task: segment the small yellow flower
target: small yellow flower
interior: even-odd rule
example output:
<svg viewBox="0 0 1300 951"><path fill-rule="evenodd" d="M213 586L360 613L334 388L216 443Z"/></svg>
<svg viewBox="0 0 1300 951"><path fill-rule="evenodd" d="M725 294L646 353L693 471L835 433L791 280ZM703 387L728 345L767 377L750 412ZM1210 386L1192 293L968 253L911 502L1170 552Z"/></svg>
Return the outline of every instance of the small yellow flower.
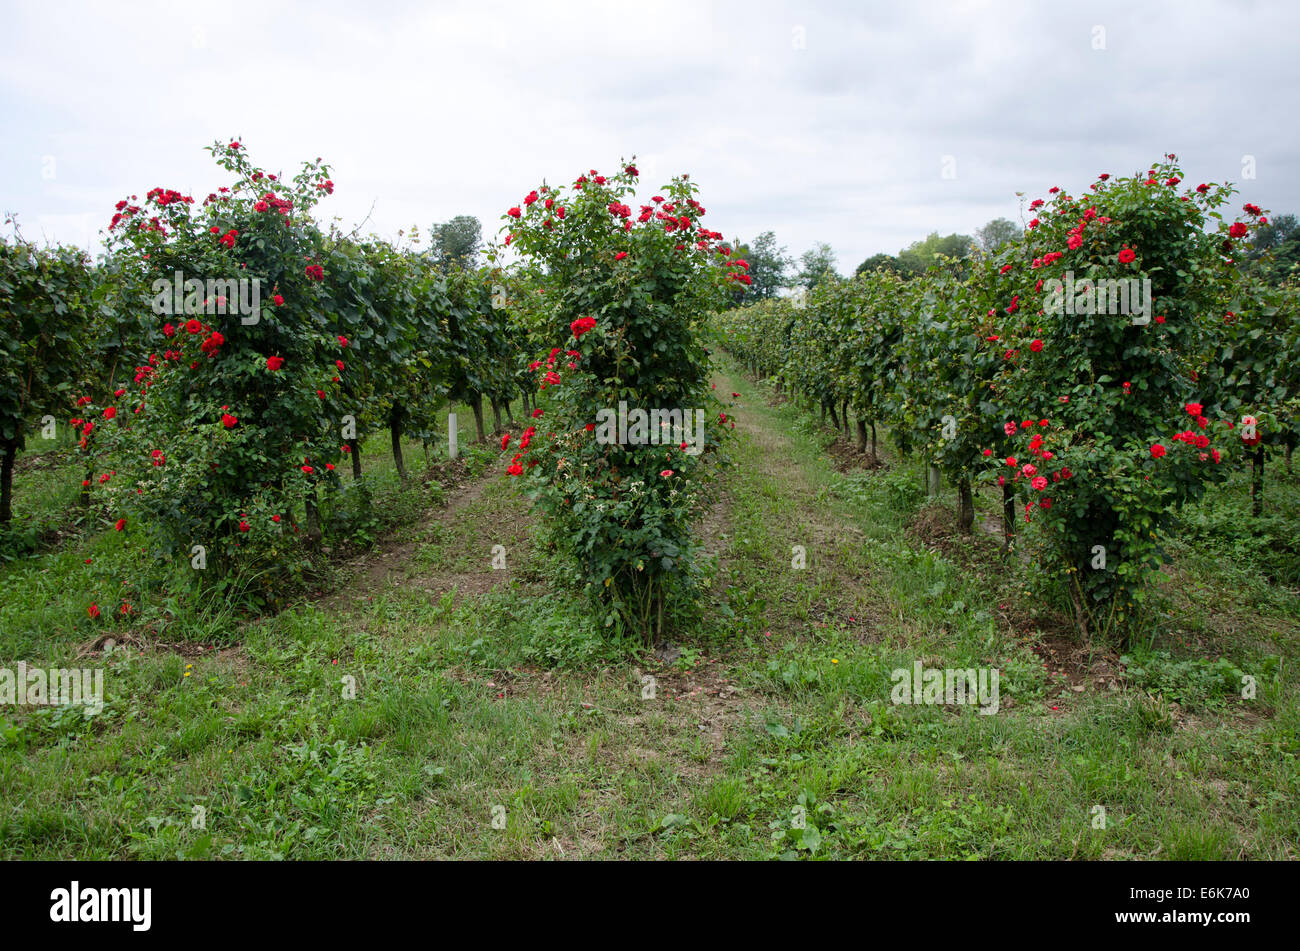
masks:
<svg viewBox="0 0 1300 951"><path fill-rule="evenodd" d="M832 658L831 662L833 663L831 664L838 664L839 662L838 658Z"/></svg>

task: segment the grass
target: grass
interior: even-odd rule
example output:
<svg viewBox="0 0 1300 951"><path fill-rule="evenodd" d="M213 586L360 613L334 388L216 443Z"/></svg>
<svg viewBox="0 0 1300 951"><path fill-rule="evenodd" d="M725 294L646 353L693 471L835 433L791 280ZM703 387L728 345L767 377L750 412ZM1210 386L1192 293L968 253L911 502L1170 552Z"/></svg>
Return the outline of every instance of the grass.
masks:
<svg viewBox="0 0 1300 951"><path fill-rule="evenodd" d="M339 569L330 594L256 620L159 597L117 628L122 648L81 656L95 636L75 595L89 567L130 578L132 555L112 536L90 532L7 565L0 588L0 665L105 666L106 704L98 716L60 708L6 708L0 715L0 858L1169 858L1295 858L1300 835L1300 724L1293 659L1300 627L1293 556L1241 529L1245 484L1234 479L1222 502L1189 511L1150 636L1123 656L1074 657L1065 645L1052 599L1033 590L1033 566L1000 561L994 538L963 539L941 531L952 499L926 500L921 468L899 459L884 469L840 471L827 451L830 433L723 365L718 389L740 392L735 460L707 522L717 563L704 621L660 654L606 642L530 535L526 506L489 452L477 481L432 498L418 489L376 488L376 497L401 523L352 576ZM920 660L930 667L998 667L1001 709L991 717L963 707L890 704L891 672ZM1300 489L1278 469L1270 475L1270 517L1294 526ZM68 508L52 475L37 507L55 522ZM380 439L362 455L381 483L386 464ZM1259 681L1255 700L1239 698L1240 674ZM506 546L507 569L490 568L494 544ZM35 500L26 471L18 488Z"/></svg>

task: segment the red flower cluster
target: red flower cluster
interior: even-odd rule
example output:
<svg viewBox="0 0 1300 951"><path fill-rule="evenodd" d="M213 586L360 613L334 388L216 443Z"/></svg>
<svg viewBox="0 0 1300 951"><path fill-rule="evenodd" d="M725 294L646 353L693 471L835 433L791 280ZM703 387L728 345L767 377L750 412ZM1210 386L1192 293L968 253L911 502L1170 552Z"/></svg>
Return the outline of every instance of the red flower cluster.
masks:
<svg viewBox="0 0 1300 951"><path fill-rule="evenodd" d="M184 196L176 190L157 187L149 191L146 195L146 200L164 208L174 203L192 204L194 199L188 196ZM125 202L118 202L119 211L125 206Z"/></svg>
<svg viewBox="0 0 1300 951"><path fill-rule="evenodd" d="M200 347L201 351L208 357L214 357L225 340L224 335L214 330L203 342Z"/></svg>
<svg viewBox="0 0 1300 951"><path fill-rule="evenodd" d="M254 210L260 212L266 212L273 209L282 216L287 224L287 217L293 206L292 200L278 198L274 192L266 192L254 206Z"/></svg>

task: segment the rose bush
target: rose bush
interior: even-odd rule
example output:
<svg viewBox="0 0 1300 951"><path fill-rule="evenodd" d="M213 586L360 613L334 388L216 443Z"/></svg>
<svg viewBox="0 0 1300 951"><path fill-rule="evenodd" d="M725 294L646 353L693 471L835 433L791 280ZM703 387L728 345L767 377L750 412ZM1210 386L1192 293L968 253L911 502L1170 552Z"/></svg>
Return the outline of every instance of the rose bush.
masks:
<svg viewBox="0 0 1300 951"><path fill-rule="evenodd" d="M319 490L337 487L341 417L356 408L341 398L350 342L322 317L324 238L308 211L334 188L327 165L311 161L288 183L254 166L240 142L212 145L210 152L234 180L198 202L170 189L153 188L140 204L135 197L121 201L109 226L113 252L131 286L150 288L138 306L154 310L154 330L127 392L117 398L114 452L123 470L105 489L113 508L138 521L151 538L158 558L191 557L195 545L205 548L208 577L220 576L236 565L278 572L297 567L291 536L299 531L298 512L306 516L305 536L320 539Z"/></svg>
<svg viewBox="0 0 1300 951"><path fill-rule="evenodd" d="M1229 260L1245 226L1231 225L1217 235L1208 227L1233 190L1227 185L1186 188L1173 155L1143 175L1127 178L1101 177L1077 200L1058 189L1030 204L1039 222L998 254L1005 352L1001 384L1008 428L1020 441L1016 467L1004 463L993 471L1016 482L1027 519L1041 519L1051 566L1064 579L1082 637L1123 635L1147 595L1149 582L1166 558L1162 540L1181 505L1195 500L1226 476L1222 461L1229 448L1222 395L1202 380L1223 328L1217 300L1237 275ZM1110 288L1127 288L1130 302L1112 307ZM1097 303L1101 287L1109 288L1105 307Z"/></svg>
<svg viewBox="0 0 1300 951"><path fill-rule="evenodd" d="M627 163L617 174L582 174L569 188L538 187L505 214L506 244L547 271L546 312L554 347L529 365L540 397L529 427L515 443L507 436L502 447L514 450L508 472L522 476L553 540L578 566L578 579L602 611L606 626L652 639L690 609L700 581L699 545L690 527L699 511L710 460L733 424L708 385L710 362L701 336L703 316L720 302L726 287L746 284L745 266L701 220L706 214L688 177L678 177L644 204L632 207L639 172ZM621 400L631 409L704 410L701 454L688 454L682 434L645 444L601 440L596 429L601 411L617 411Z"/></svg>

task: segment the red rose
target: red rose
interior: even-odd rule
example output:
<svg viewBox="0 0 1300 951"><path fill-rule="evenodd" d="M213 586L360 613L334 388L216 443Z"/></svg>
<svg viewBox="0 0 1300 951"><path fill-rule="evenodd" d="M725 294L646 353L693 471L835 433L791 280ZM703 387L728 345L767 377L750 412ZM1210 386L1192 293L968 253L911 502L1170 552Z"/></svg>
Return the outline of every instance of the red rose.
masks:
<svg viewBox="0 0 1300 951"><path fill-rule="evenodd" d="M202 330L202 326L197 319L191 319L186 322L185 327L186 331L191 334L197 334Z"/></svg>
<svg viewBox="0 0 1300 951"><path fill-rule="evenodd" d="M1125 264L1133 262L1136 256L1134 251L1127 247L1121 249L1118 255L1119 262Z"/></svg>
<svg viewBox="0 0 1300 951"><path fill-rule="evenodd" d="M115 524L115 531L123 531L126 525L126 518L120 518Z"/></svg>
<svg viewBox="0 0 1300 951"><path fill-rule="evenodd" d="M1166 455L1167 449L1162 445L1157 443L1150 447L1150 452L1152 457L1157 459Z"/></svg>
<svg viewBox="0 0 1300 951"><path fill-rule="evenodd" d="M277 371L284 365L284 359L278 356L269 356L267 359L266 364L269 371Z"/></svg>
<svg viewBox="0 0 1300 951"><path fill-rule="evenodd" d="M232 428L238 423L238 419L234 416L228 413L224 413L221 419L222 423L225 428Z"/></svg>

